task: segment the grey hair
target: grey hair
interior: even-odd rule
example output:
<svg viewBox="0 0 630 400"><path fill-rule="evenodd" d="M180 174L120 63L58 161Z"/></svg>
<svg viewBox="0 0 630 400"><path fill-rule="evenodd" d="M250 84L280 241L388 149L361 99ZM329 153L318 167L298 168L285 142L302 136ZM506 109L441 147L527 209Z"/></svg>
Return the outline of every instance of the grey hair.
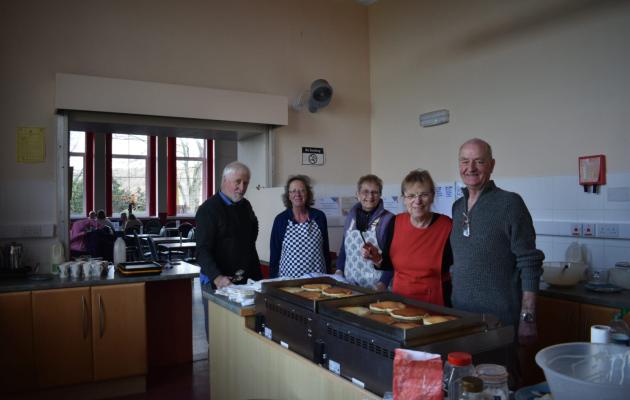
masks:
<svg viewBox="0 0 630 400"><path fill-rule="evenodd" d="M459 153L465 145L471 144L475 144L480 145L486 148L486 154L491 161L493 158L491 145L487 142L479 138L474 138L469 140L468 140L461 145L459 149Z"/></svg>
<svg viewBox="0 0 630 400"><path fill-rule="evenodd" d="M226 165L223 170L222 175L222 179L224 180L229 176L232 174L243 171L246 172L249 177L251 177L251 173L250 170L248 166L238 161L234 161Z"/></svg>

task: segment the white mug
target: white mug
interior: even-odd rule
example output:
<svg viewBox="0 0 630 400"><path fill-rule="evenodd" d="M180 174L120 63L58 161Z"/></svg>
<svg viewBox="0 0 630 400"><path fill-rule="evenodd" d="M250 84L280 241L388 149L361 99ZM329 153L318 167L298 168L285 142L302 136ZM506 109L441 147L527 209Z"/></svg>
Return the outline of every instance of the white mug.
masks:
<svg viewBox="0 0 630 400"><path fill-rule="evenodd" d="M83 262L75 262L70 265L70 276L73 278L77 278L81 277L83 268Z"/></svg>
<svg viewBox="0 0 630 400"><path fill-rule="evenodd" d="M70 270L69 272L70 266L75 262L69 261L71 262L65 262L60 264L59 267L59 277L62 278L67 278L70 272Z"/></svg>

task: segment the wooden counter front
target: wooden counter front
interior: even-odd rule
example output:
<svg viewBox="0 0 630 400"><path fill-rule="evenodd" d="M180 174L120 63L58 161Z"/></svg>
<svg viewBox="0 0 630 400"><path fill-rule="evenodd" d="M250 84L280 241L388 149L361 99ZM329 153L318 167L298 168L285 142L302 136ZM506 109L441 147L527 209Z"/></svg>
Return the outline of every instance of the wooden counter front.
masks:
<svg viewBox="0 0 630 400"><path fill-rule="evenodd" d="M304 400L341 399L348 400L380 399L382 398L359 387L304 358L263 337L247 327L253 325L254 321L253 317L243 317L209 300L208 310L210 343L209 350L211 399L279 399Z"/></svg>

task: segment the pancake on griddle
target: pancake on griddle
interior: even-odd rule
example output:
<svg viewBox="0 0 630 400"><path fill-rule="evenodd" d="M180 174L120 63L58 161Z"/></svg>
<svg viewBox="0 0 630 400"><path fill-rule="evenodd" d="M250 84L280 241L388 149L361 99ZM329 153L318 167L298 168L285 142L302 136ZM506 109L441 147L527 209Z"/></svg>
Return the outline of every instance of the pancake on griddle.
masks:
<svg viewBox="0 0 630 400"><path fill-rule="evenodd" d="M365 316L365 317L384 324L389 325L395 322L393 318L388 315L382 313L380 314L376 313L372 313L370 314Z"/></svg>
<svg viewBox="0 0 630 400"><path fill-rule="evenodd" d="M369 304L369 308L372 312L377 313L384 313L386 314L393 310L398 309L404 308L406 307L404 303L393 301L384 301L380 302L374 303Z"/></svg>
<svg viewBox="0 0 630 400"><path fill-rule="evenodd" d="M329 287L331 288L326 288L322 290L322 294L326 296L338 298L343 297L351 296L353 292L351 289L344 288L340 287Z"/></svg>
<svg viewBox="0 0 630 400"><path fill-rule="evenodd" d="M388 314L394 318L394 319L404 321L421 321L425 316L429 316L429 313L425 310L420 308L412 307L406 307L404 308L391 310Z"/></svg>
<svg viewBox="0 0 630 400"><path fill-rule="evenodd" d="M429 325L441 323L446 322L457 319L456 317L451 316L437 315L433 315L435 316L430 316L423 318L423 322L425 325Z"/></svg>
<svg viewBox="0 0 630 400"><path fill-rule="evenodd" d="M307 291L311 291L320 292L324 289L331 287L331 285L330 284L320 283L314 283L310 284L305 284L301 286L302 289Z"/></svg>
<svg viewBox="0 0 630 400"><path fill-rule="evenodd" d="M281 287L280 290L286 291L286 292L295 294L303 291L303 289L299 287Z"/></svg>
<svg viewBox="0 0 630 400"><path fill-rule="evenodd" d="M345 307L340 307L339 310L340 310L360 316L365 316L368 314L370 314L370 310L368 308L359 306L347 306Z"/></svg>
<svg viewBox="0 0 630 400"><path fill-rule="evenodd" d="M295 294L297 295L310 300L319 300L325 298L319 291L305 291L307 290L296 293Z"/></svg>

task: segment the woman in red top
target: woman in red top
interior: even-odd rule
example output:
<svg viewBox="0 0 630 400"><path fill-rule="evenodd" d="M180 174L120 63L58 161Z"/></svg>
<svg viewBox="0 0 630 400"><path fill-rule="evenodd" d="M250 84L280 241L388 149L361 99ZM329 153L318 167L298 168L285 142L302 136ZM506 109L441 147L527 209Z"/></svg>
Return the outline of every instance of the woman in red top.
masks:
<svg viewBox="0 0 630 400"><path fill-rule="evenodd" d="M391 228L391 240L389 250L389 260L385 263L390 265L394 268L393 292L409 298L440 305L450 305L450 282L449 269L452 262L452 253L449 241L449 237L453 221L447 216L432 212L431 208L435 195L435 185L428 171L422 170L413 170L405 177L401 185L401 192L407 211L397 215Z"/></svg>

